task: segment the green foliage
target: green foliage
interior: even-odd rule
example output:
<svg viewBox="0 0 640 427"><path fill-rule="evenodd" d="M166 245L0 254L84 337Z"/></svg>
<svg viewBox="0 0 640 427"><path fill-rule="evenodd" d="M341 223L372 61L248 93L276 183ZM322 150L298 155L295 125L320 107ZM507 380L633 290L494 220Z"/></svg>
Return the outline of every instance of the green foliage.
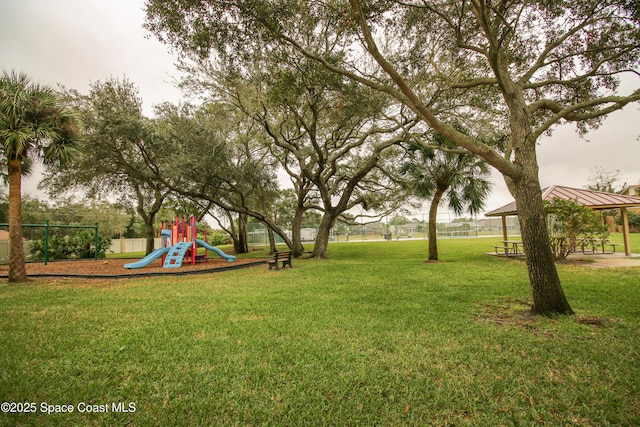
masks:
<svg viewBox="0 0 640 427"><path fill-rule="evenodd" d="M56 198L74 191L81 191L90 198L102 200L116 197L122 206L134 208L140 214L143 224L140 228L127 222L127 218L119 220L118 231L110 235L120 235L125 228L128 235L142 235L150 239L154 235L145 225L154 223L154 217L170 192L156 181L154 176L157 165L170 159L170 149L159 141L157 123L142 114L142 102L136 86L125 77L113 78L92 83L89 95L83 95L76 91L65 92L68 102L73 104L82 116L85 127L86 145L84 155L76 158L71 167L54 167L47 170L40 187L47 190L49 195ZM109 221L109 217L100 223Z"/></svg>
<svg viewBox="0 0 640 427"><path fill-rule="evenodd" d="M630 228L636 229L640 229L640 213L637 213L632 211L628 211L627 216L628 214L628 224ZM622 217L620 216L616 216L616 222L618 225L622 225Z"/></svg>
<svg viewBox="0 0 640 427"><path fill-rule="evenodd" d="M93 258L95 254L95 235L94 231L82 230L69 235L62 236L54 235L49 236L48 243L48 260L65 259L72 259ZM45 238L44 237L31 243L30 248L31 259L39 261L44 260L45 248ZM111 242L110 238L98 235L98 257L105 257L106 251L109 247Z"/></svg>
<svg viewBox="0 0 640 427"><path fill-rule="evenodd" d="M488 165L471 154L463 150L456 150L455 145L436 132L427 141L415 142L409 145L405 162L401 165L399 171L404 180L404 184L412 193L421 198L431 198L438 192L442 193L448 201L448 207L458 214L467 211L474 215L484 207L484 202L490 191L492 184L488 180L489 172Z"/></svg>
<svg viewBox="0 0 640 427"><path fill-rule="evenodd" d="M278 193L278 197L274 200L272 209L275 223L283 227L290 227L292 226L297 205L297 198L295 192L291 189L284 189Z"/></svg>
<svg viewBox="0 0 640 427"><path fill-rule="evenodd" d="M22 223L33 224L44 224L46 220L52 218L52 209L47 202L40 200L29 195L24 195L22 198Z"/></svg>
<svg viewBox="0 0 640 427"><path fill-rule="evenodd" d="M33 83L28 75L13 71L9 72L5 70L0 77L0 158L4 162L11 160L21 160L32 157L42 159L46 165L65 165L75 156L79 154L80 147L79 118L71 111L64 107L57 93L50 87Z"/></svg>
<svg viewBox="0 0 640 427"><path fill-rule="evenodd" d="M229 241L229 237L228 233L221 231L215 231L213 232L207 236L208 243L212 245L213 246L220 246L228 243Z"/></svg>
<svg viewBox="0 0 640 427"><path fill-rule="evenodd" d="M628 222L630 227L640 228L640 213L628 212Z"/></svg>
<svg viewBox="0 0 640 427"><path fill-rule="evenodd" d="M50 224L65 225L94 225L98 222L100 233L113 238L119 238L128 228L127 223L135 220L135 212L129 212L133 218L129 219L126 208L114 203L86 199L76 202L71 199L61 198L54 203L50 203L25 194L22 198L22 224L44 224L48 219ZM4 199L0 199L0 222L8 222L2 221L3 207L8 204ZM135 235L125 237L139 237ZM143 230L141 236L145 235ZM38 235L42 234L38 231Z"/></svg>
<svg viewBox="0 0 640 427"><path fill-rule="evenodd" d="M549 215L550 235L551 244L554 255L557 259L565 259L570 253L575 252L579 244L588 246L593 245L599 240L608 238L609 232L600 215L593 210L572 200L566 200L555 198L551 201L545 201L545 206L546 210Z"/></svg>

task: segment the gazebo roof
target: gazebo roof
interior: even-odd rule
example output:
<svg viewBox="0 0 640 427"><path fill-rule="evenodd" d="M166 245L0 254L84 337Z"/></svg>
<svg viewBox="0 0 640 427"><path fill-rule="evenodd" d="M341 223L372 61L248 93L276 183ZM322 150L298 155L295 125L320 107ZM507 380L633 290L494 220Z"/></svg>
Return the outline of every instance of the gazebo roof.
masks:
<svg viewBox="0 0 640 427"><path fill-rule="evenodd" d="M554 185L546 188L542 192L542 199L551 201L555 198L559 198L565 200L573 200L580 204L593 209L610 209L624 207L640 206L640 197L635 197L611 193ZM504 216L517 215L516 201L510 203L485 214L485 216Z"/></svg>

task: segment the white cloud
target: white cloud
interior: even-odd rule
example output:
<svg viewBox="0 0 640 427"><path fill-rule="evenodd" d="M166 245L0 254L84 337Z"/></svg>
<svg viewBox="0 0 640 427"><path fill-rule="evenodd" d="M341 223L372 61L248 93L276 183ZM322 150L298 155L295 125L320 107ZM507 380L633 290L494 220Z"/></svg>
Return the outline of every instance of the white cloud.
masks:
<svg viewBox="0 0 640 427"><path fill-rule="evenodd" d="M165 101L178 101L182 93L171 83L178 74L174 67L175 57L168 53L168 48L154 38L142 27L144 20L143 1L117 0L23 0L6 2L0 7L0 42L2 46L2 68L25 71L37 82L54 86L58 84L84 92L88 92L90 83L108 78L125 76L139 87L146 114L151 115L153 105Z"/></svg>

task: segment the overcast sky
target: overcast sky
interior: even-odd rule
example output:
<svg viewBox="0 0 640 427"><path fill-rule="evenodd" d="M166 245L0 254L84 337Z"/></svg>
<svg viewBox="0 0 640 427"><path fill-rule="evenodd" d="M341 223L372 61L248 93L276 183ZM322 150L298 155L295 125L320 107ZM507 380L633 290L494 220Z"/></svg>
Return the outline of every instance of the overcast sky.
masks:
<svg viewBox="0 0 640 427"><path fill-rule="evenodd" d="M90 83L113 77L126 77L138 86L146 115L151 115L153 105L166 101L177 102L181 100L181 93L172 83L178 74L174 67L175 57L168 53L168 49L142 28L144 0L5 0L0 3L0 65L2 69L24 71L37 82L54 86L58 84L87 93ZM640 183L640 111L636 104L609 116L599 129L588 134L586 139L579 139L571 126L559 127L552 136L541 140L539 146L540 184L544 187L556 184L581 188L587 185L593 168L600 167L608 171L619 171L620 179L619 183ZM500 175L493 173L494 190L486 205L488 211L512 200ZM35 189L39 178L35 176L25 181L24 192L38 195ZM623 93L628 93L638 87L626 86Z"/></svg>

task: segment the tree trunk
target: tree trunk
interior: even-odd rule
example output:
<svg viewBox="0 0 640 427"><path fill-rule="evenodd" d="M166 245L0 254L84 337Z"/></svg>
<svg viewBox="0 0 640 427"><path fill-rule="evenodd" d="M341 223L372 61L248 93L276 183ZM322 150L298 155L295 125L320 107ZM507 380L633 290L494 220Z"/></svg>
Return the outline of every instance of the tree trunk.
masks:
<svg viewBox="0 0 640 427"><path fill-rule="evenodd" d="M273 255L276 251L276 239L275 234L271 228L267 227L267 229L266 227L269 244L269 253Z"/></svg>
<svg viewBox="0 0 640 427"><path fill-rule="evenodd" d="M238 231L237 236L234 241L235 250L237 254L249 252L248 248L247 229L247 216L243 214L238 214Z"/></svg>
<svg viewBox="0 0 640 427"><path fill-rule="evenodd" d="M155 230L154 225L155 219L151 219L151 223L145 222L146 245L146 254L149 254L155 250ZM155 218L155 215L152 216Z"/></svg>
<svg viewBox="0 0 640 427"><path fill-rule="evenodd" d="M574 314L564 294L557 271L549 239L546 219L540 186L536 174L536 179L514 181L512 186L517 206L523 244L525 251L525 256L533 298L532 313L537 314L547 315L554 314Z"/></svg>
<svg viewBox="0 0 640 427"><path fill-rule="evenodd" d="M20 282L28 280L25 267L25 259L22 230L21 205L21 185L22 163L22 159L16 159L12 160L8 160L9 202L9 252L9 265L8 282Z"/></svg>
<svg viewBox="0 0 640 427"><path fill-rule="evenodd" d="M323 259L326 258L326 252L329 240L331 227L333 226L335 219L331 213L324 212L326 213L323 216L316 236L313 254L314 257Z"/></svg>
<svg viewBox="0 0 640 427"><path fill-rule="evenodd" d="M142 202L143 198L139 197L139 202L137 210L139 214L143 220L145 226L146 248L146 253L147 255L154 251L155 247L155 230L154 226L156 215L160 208L162 202L158 203L158 198L156 198L156 203L154 203L154 208L153 206L148 214L144 210L144 206Z"/></svg>
<svg viewBox="0 0 640 427"><path fill-rule="evenodd" d="M145 211L145 197L143 192L139 185L135 184L133 186L136 193L137 201L136 211L143 220L145 227L146 249L146 254L149 254L155 250L155 240L156 234L154 226L158 212L159 212L168 193L163 193L158 190L154 190L154 202L149 208L149 212Z"/></svg>
<svg viewBox="0 0 640 427"><path fill-rule="evenodd" d="M304 247L302 243L301 234L302 222L303 216L305 211L299 205L295 213L293 220L292 227L292 233L291 237L293 246L291 249L294 257L298 257L302 255L304 251Z"/></svg>
<svg viewBox="0 0 640 427"><path fill-rule="evenodd" d="M437 237L437 212L439 203L444 193L444 191L437 189L432 200L429 211L428 238L428 260L438 260Z"/></svg>

